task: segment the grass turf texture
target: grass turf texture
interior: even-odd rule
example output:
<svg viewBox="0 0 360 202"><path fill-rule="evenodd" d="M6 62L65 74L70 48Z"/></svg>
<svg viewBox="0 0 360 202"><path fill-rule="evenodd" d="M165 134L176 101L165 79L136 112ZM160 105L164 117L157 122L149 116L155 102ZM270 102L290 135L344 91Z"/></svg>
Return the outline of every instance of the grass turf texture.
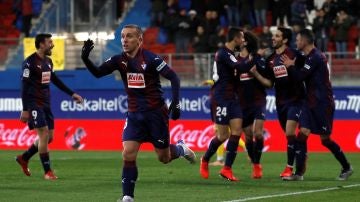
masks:
<svg viewBox="0 0 360 202"><path fill-rule="evenodd" d="M264 153L262 159L264 177L259 180L250 179L252 166L250 165L244 152L239 153L233 167L234 174L242 181L237 183L226 181L217 175L221 167L210 167L210 176L208 180L201 179L199 173L199 163L191 165L183 159L176 160L167 165L162 165L157 159L153 152L140 152L137 163L139 171L139 175L135 191L135 200L139 202L166 201L182 201L186 202L205 201L222 201L237 200L260 196L289 193L300 192L352 185L357 186L327 191L263 199L259 201L360 201L360 153L348 153L347 155L355 171L348 181L339 181L335 180L340 171L340 166L330 153L309 153L308 165L304 181L296 182L284 182L278 176L285 166L286 158L286 153ZM21 151L7 151L1 150L0 155L0 201L99 201L104 202L117 200L121 194L121 152L95 152L51 151L52 167L59 178L56 182L43 180L43 171L38 156L34 156L29 165L33 175L29 178L23 174L19 166L13 158ZM197 153L198 157L203 154Z"/></svg>

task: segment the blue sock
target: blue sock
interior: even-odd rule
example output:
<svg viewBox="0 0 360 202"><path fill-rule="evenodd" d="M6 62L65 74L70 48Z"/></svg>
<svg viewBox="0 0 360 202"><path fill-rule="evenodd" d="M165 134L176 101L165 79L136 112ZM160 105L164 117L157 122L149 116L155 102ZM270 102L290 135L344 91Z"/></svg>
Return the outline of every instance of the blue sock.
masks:
<svg viewBox="0 0 360 202"><path fill-rule="evenodd" d="M122 183L122 188L124 197L126 195L133 197L134 197L134 193L135 185L138 175L138 169L137 171L136 161L123 161Z"/></svg>
<svg viewBox="0 0 360 202"><path fill-rule="evenodd" d="M231 168L234 161L236 157L240 136L231 135L228 141L226 148L226 153L225 166L229 167Z"/></svg>
<svg viewBox="0 0 360 202"><path fill-rule="evenodd" d="M202 159L203 160L207 162L209 161L211 157L215 154L218 148L223 142L221 141L216 137L214 137L211 141L209 145L209 147L204 155Z"/></svg>

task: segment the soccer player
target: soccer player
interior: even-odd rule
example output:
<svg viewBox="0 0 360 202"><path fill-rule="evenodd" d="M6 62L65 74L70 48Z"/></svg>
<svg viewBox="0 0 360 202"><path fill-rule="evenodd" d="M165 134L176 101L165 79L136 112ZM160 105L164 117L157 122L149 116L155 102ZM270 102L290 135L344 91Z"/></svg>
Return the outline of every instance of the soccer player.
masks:
<svg viewBox="0 0 360 202"><path fill-rule="evenodd" d="M30 176L31 174L28 167L28 163L31 157L38 152L39 152L41 162L45 173L44 178L47 180L55 180L58 178L51 169L50 162L48 145L52 142L54 134L54 118L50 106L50 81L61 90L69 95L78 103L83 103L83 98L82 97L68 88L54 73L52 60L49 57L54 46L51 38L52 34L38 34L35 39L36 52L26 58L22 65L22 101L23 109L20 116L20 121L27 123L30 129L35 129L39 138L31 145L29 149L22 154L17 156L16 160L21 167L25 175Z"/></svg>
<svg viewBox="0 0 360 202"><path fill-rule="evenodd" d="M228 139L225 163L219 174L224 178L231 181L239 181L233 174L231 167L236 157L238 144L242 130L242 116L241 107L236 95L236 83L235 70L238 72L248 72L253 65L254 67L254 62L248 60L240 62L235 58L234 53L235 48L238 48L244 41L242 30L236 27L231 27L228 32L227 41L224 46L217 51L215 55L215 60L213 68L213 79L215 82L211 89L210 99L211 101L211 110L212 120L215 122L218 132L215 137L211 140L210 144L204 156L202 157L200 165L200 174L203 179L208 179L209 175L209 171L208 166L210 159L224 141Z"/></svg>
<svg viewBox="0 0 360 202"><path fill-rule="evenodd" d="M296 130L301 112L302 105L304 104L305 90L303 82L294 80L288 73L287 69L280 58L285 55L292 59L296 57L299 59L295 65L299 66L303 63L301 54L289 47L291 41L292 33L290 29L279 27L272 37L272 47L276 50L266 59L266 71L267 76L263 77L257 73L259 81L269 87L274 86L275 90L276 104L278 119L282 128L286 135L287 141L287 165L279 177L287 177L292 175L295 156L296 142ZM254 68L253 74L258 71Z"/></svg>
<svg viewBox="0 0 360 202"><path fill-rule="evenodd" d="M264 145L263 130L265 117L266 95L265 86L250 72L246 72L244 73L238 74L238 97L242 108L243 118L242 128L245 134L245 140L246 150L253 165L252 179L260 179L262 176L262 168L260 161ZM240 47L240 52L237 58L240 61L248 60L250 55L257 55L258 47L258 38L252 33L248 31L244 32L245 41ZM255 67L258 73L265 75L265 60L259 56L253 58L256 65Z"/></svg>
<svg viewBox="0 0 360 202"><path fill-rule="evenodd" d="M140 146L144 142L151 142L155 148L159 161L165 164L182 156L191 163L195 163L195 153L187 147L182 140L178 141L176 145L170 144L169 125L169 113L173 120L177 120L180 116L179 92L180 84L179 78L173 70L158 56L153 53L142 48L143 37L143 33L140 27L133 24L129 24L124 26L121 32L121 40L123 52L110 58L98 67L93 64L89 57L90 52L93 48L94 44L90 39L84 42L82 53L82 59L88 69L95 77L99 78L110 74L116 70L120 72L128 98L128 111L125 125L124 126L122 139L123 143L123 162L122 179L123 201L133 201L135 185L138 175L138 171L136 161ZM172 89L172 101L170 107L168 108L163 97L163 92L160 83L160 75L169 80L170 80Z"/></svg>
<svg viewBox="0 0 360 202"><path fill-rule="evenodd" d="M209 165L214 166L224 166L224 160L225 142L218 147L218 148L216 152L216 160L210 163L209 164ZM211 79L207 79L209 80L204 80L202 83L202 85L207 85L211 86L214 85L214 81ZM243 140L243 139L240 138L239 141L239 145L242 149L246 150L245 143ZM218 132L218 130L215 123L214 126L214 134L216 135Z"/></svg>
<svg viewBox="0 0 360 202"><path fill-rule="evenodd" d="M284 180L303 180L303 176L305 171L305 164L307 152L307 140L310 133L316 134L320 135L322 145L329 149L342 166L342 169L338 178L338 180L346 180L352 175L353 170L345 155L338 144L330 138L332 130L333 119L335 107L331 82L330 81L329 68L326 57L322 52L315 47L314 43L315 39L312 31L305 29L296 34L296 47L306 55L305 64L300 68L294 68L293 65L297 59L291 59L284 55L282 59L288 70L289 74L295 79L299 81L305 81L307 93L306 96L306 105L304 105L299 122L300 126L300 130L297 136L296 163L296 169L295 174L284 178Z"/></svg>

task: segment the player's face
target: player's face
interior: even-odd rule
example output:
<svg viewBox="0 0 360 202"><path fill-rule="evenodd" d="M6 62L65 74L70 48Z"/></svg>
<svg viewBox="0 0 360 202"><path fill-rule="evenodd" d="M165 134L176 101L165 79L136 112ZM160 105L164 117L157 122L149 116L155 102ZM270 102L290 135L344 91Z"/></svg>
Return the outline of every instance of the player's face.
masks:
<svg viewBox="0 0 360 202"><path fill-rule="evenodd" d="M46 38L44 42L42 44L42 49L44 50L44 54L48 56L51 56L52 52L52 48L54 47L53 40L50 38Z"/></svg>
<svg viewBox="0 0 360 202"><path fill-rule="evenodd" d="M303 50L305 46L305 42L303 38L302 38L300 34L297 34L296 39L296 43L297 49L301 51L302 50Z"/></svg>
<svg viewBox="0 0 360 202"><path fill-rule="evenodd" d="M235 49L239 49L244 46L245 42L244 35L245 34L241 31L239 36L237 36L235 37L236 45Z"/></svg>
<svg viewBox="0 0 360 202"><path fill-rule="evenodd" d="M282 32L278 30L273 34L272 39L272 47L275 49L277 49L284 45L284 41Z"/></svg>
<svg viewBox="0 0 360 202"><path fill-rule="evenodd" d="M136 28L123 28L123 29L121 33L121 39L122 47L125 53L129 53L130 54L136 52L138 48L139 48L142 42L142 38L137 32Z"/></svg>

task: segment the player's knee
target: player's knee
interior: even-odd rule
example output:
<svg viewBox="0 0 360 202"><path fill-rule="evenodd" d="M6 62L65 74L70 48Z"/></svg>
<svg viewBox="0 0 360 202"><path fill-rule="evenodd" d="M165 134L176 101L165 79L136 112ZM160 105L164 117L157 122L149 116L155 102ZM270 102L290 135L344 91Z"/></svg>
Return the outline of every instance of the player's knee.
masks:
<svg viewBox="0 0 360 202"><path fill-rule="evenodd" d="M321 142L323 146L327 147L331 144L332 140L328 138L329 139L321 139Z"/></svg>
<svg viewBox="0 0 360 202"><path fill-rule="evenodd" d="M296 141L302 142L306 142L308 137L308 134L307 136L304 132L303 134L300 130L299 134L298 134L296 139L298 140Z"/></svg>
<svg viewBox="0 0 360 202"><path fill-rule="evenodd" d="M136 159L136 154L135 154L131 152L123 151L122 155L123 159L123 160L128 161L135 161Z"/></svg>
<svg viewBox="0 0 360 202"><path fill-rule="evenodd" d="M309 130L311 129L304 128L300 128L299 134L302 134L306 136L309 136L311 131Z"/></svg>
<svg viewBox="0 0 360 202"><path fill-rule="evenodd" d="M259 141L260 139L260 141L263 140L263 134L261 133L255 133L255 140Z"/></svg>

